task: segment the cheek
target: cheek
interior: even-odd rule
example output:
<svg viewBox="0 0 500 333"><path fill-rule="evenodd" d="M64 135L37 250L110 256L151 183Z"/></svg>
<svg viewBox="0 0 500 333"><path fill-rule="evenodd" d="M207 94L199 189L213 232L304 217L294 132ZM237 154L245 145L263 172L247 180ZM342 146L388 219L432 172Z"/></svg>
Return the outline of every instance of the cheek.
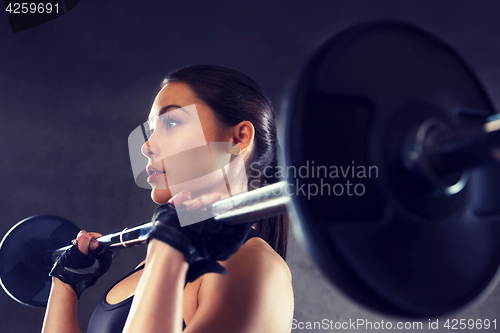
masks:
<svg viewBox="0 0 500 333"><path fill-rule="evenodd" d="M207 145L203 145L195 148L189 149L170 157L167 157L164 161L165 170L168 180L170 186L186 182L192 180L210 173L213 171L211 159Z"/></svg>
<svg viewBox="0 0 500 333"><path fill-rule="evenodd" d="M162 137L160 140L160 144L161 154L158 158L162 159L197 147L204 146L207 144L205 137L199 126L189 124L187 125L182 125L177 128L172 129L164 135Z"/></svg>
<svg viewBox="0 0 500 333"><path fill-rule="evenodd" d="M225 134L223 130L219 129L219 128L217 124L212 124L207 129L204 125L204 131L206 142L222 142L229 141L229 136Z"/></svg>

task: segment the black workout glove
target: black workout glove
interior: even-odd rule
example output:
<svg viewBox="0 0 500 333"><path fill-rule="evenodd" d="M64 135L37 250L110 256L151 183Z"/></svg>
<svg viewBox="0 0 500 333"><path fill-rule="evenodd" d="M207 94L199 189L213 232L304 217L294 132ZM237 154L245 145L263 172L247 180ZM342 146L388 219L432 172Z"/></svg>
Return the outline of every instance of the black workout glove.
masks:
<svg viewBox="0 0 500 333"><path fill-rule="evenodd" d="M55 277L72 287L79 299L82 292L87 288L94 285L98 278L108 271L112 262L112 252L106 252L97 256L90 254L87 255L81 252L78 248L78 244L74 244L74 245L61 254L56 260L52 269L49 274L49 276Z"/></svg>
<svg viewBox="0 0 500 333"><path fill-rule="evenodd" d="M148 241L153 238L160 240L170 245L182 253L189 265L186 280L192 282L205 273L212 272L225 274L226 270L217 261L222 261L226 260L239 249L244 242L251 229L252 223L248 223L235 225L229 225L216 221L212 218L196 223L187 226L181 227L175 207L172 204L168 203L157 207L152 218L153 226L148 236ZM185 211L184 213L202 216L201 213L194 211Z"/></svg>

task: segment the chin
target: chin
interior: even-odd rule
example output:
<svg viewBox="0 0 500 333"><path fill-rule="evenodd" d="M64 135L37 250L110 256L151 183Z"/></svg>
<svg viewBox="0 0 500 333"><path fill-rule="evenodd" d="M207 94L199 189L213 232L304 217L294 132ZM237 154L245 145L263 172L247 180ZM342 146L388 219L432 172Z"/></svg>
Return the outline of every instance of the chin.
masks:
<svg viewBox="0 0 500 333"><path fill-rule="evenodd" d="M159 204L163 204L168 202L168 200L170 200L172 196L170 190L168 189L152 189L151 194L151 198L155 203Z"/></svg>

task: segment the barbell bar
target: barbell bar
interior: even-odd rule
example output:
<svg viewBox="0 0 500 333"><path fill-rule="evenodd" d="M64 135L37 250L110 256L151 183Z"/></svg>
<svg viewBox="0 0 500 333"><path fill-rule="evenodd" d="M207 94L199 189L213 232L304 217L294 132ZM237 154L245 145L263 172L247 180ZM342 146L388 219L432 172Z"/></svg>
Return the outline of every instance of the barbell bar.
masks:
<svg viewBox="0 0 500 333"><path fill-rule="evenodd" d="M234 197L218 201L211 209L225 211L214 218L226 223L245 222L290 211L296 235L326 276L343 292L361 305L388 315L419 318L441 316L458 310L486 296L498 280L500 263L500 212L499 119L487 93L473 71L453 49L431 34L411 24L397 21L375 21L361 24L348 29L323 42L309 57L292 81L286 101L283 123L284 156L280 159L284 181L240 195L248 197L241 204L227 211ZM143 243L151 225L148 223L99 238L100 251L114 250ZM27 268L18 268L5 252L9 237L19 232L22 223L7 233L0 247L0 273L4 290L14 271L27 280ZM43 297L33 291L16 300L33 305L43 305ZM299 169L304 167L318 171L327 170L321 177L301 177ZM53 246L46 252L41 259L48 267L50 259L65 249ZM63 245L69 243L78 230L67 226L69 238ZM349 194L344 183L360 190ZM35 251L24 249L27 259Z"/></svg>

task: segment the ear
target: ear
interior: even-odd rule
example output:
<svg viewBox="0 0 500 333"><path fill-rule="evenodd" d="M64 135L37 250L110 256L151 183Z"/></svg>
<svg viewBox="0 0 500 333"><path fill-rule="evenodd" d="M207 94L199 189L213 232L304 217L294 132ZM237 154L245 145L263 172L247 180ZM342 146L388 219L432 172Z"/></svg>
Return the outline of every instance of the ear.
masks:
<svg viewBox="0 0 500 333"><path fill-rule="evenodd" d="M242 152L250 147L254 139L255 131L253 124L249 121L243 121L233 127L233 131L232 134L233 138L232 142L238 145L241 152Z"/></svg>

